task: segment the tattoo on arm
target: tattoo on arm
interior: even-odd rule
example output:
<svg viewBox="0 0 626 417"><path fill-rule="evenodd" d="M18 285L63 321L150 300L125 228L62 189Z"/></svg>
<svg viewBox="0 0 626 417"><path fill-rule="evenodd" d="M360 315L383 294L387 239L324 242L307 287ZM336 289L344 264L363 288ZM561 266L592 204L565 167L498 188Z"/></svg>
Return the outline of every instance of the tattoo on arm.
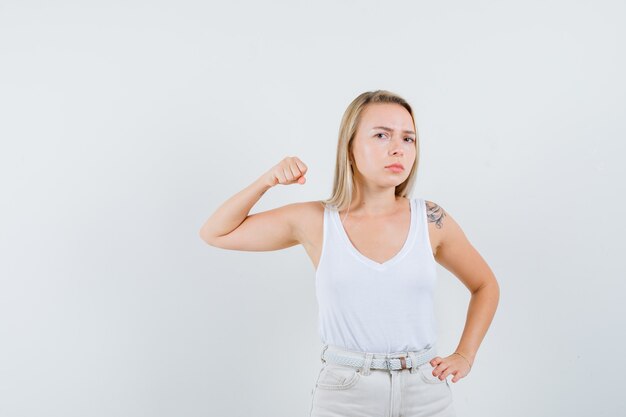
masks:
<svg viewBox="0 0 626 417"><path fill-rule="evenodd" d="M426 202L427 216L428 222L434 222L437 228L441 228L443 225L442 223L445 216L445 211L438 205L434 203L430 202Z"/></svg>

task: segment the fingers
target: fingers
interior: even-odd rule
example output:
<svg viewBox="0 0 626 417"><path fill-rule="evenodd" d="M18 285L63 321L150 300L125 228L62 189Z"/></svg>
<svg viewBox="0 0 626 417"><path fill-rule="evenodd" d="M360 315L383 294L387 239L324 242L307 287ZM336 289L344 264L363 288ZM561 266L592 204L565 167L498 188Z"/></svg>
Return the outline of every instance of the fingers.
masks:
<svg viewBox="0 0 626 417"><path fill-rule="evenodd" d="M430 361L430 362L433 367L435 367L441 363L442 359L441 357L437 356Z"/></svg>
<svg viewBox="0 0 626 417"><path fill-rule="evenodd" d="M302 175L304 175L307 171L308 169L306 165L296 157L294 160Z"/></svg>
<svg viewBox="0 0 626 417"><path fill-rule="evenodd" d="M461 380L460 371L457 371L452 373L454 376L451 380L451 382L456 383L460 378Z"/></svg>
<svg viewBox="0 0 626 417"><path fill-rule="evenodd" d="M308 169L306 165L296 157L292 157L290 163L290 167L294 176L300 184L305 184L306 180L304 176Z"/></svg>
<svg viewBox="0 0 626 417"><path fill-rule="evenodd" d="M466 376L469 372L466 368L466 362L463 362L455 356L448 356L445 360L439 357L436 357L431 360L431 364L434 368L432 374L442 380L446 379L449 375L453 375L452 382L455 383L462 378Z"/></svg>
<svg viewBox="0 0 626 417"><path fill-rule="evenodd" d="M297 164L294 160L290 160L288 166L286 170L290 175L287 179L292 182L296 179L300 178L302 174Z"/></svg>
<svg viewBox="0 0 626 417"><path fill-rule="evenodd" d="M449 373L447 364L444 362L442 362L433 369L432 374L437 377L441 380L445 379Z"/></svg>
<svg viewBox="0 0 626 417"><path fill-rule="evenodd" d="M440 380L442 380L446 377L440 375L441 371L446 369L445 364L442 364L443 360L441 357L437 356L430 361L431 364L434 368L432 372L433 376L438 376Z"/></svg>
<svg viewBox="0 0 626 417"><path fill-rule="evenodd" d="M294 156L295 157L285 157L274 169L272 175L277 179L278 183L286 185L296 182L303 184L307 181L304 176L308 169L306 165L298 158Z"/></svg>
<svg viewBox="0 0 626 417"><path fill-rule="evenodd" d="M446 379L448 375L452 374L452 370L450 366L445 367L443 370L439 375L439 379L442 380ZM455 372L459 372L457 371L455 370Z"/></svg>

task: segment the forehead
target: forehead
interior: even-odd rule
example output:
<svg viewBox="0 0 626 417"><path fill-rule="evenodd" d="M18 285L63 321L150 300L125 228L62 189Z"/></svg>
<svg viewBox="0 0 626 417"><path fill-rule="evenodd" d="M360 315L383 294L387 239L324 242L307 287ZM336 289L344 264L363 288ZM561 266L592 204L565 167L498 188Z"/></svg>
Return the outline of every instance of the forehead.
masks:
<svg viewBox="0 0 626 417"><path fill-rule="evenodd" d="M376 126L386 126L396 130L409 130L413 131L413 122L410 114L406 108L398 104L392 103L377 103L373 104L368 104L361 114L361 121L359 126L360 130L366 129L369 130Z"/></svg>

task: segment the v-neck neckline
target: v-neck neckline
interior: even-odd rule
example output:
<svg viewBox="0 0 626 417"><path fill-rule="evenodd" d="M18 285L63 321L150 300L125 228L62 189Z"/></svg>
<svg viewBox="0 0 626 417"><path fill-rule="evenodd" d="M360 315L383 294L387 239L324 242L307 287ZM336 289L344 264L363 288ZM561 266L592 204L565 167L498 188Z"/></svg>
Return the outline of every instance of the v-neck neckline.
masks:
<svg viewBox="0 0 626 417"><path fill-rule="evenodd" d="M405 256L414 240L416 219L416 205L414 199L410 197L409 201L410 217L410 222L409 229L402 247L393 257L382 263L380 263L363 255L354 245L350 239L340 219L339 212L335 209L330 211L334 220L338 230L350 252L358 259L367 265L375 269L382 271L390 267L399 261Z"/></svg>

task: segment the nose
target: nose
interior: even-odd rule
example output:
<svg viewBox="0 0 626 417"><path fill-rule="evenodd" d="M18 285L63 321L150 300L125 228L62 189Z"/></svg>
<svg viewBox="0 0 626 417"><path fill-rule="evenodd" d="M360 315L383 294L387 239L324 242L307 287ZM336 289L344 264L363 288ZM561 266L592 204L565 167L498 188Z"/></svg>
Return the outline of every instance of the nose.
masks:
<svg viewBox="0 0 626 417"><path fill-rule="evenodd" d="M397 156L402 156L404 153L404 151L401 146L395 144L391 146L390 150L392 155Z"/></svg>
<svg viewBox="0 0 626 417"><path fill-rule="evenodd" d="M404 153L403 145L402 144L403 139L402 137L398 140L391 140L389 141L391 154L394 155L402 156Z"/></svg>

